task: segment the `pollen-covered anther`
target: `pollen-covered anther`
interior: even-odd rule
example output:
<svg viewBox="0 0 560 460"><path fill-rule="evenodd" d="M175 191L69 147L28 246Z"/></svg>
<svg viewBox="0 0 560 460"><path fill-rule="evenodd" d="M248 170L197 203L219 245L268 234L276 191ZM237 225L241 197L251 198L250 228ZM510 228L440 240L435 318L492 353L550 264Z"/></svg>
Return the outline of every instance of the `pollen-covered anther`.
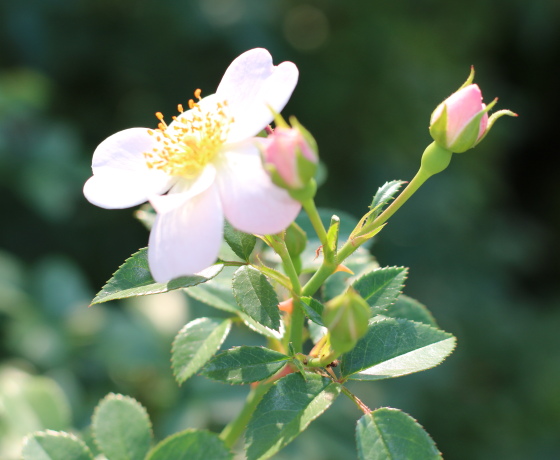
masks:
<svg viewBox="0 0 560 460"><path fill-rule="evenodd" d="M189 111L184 112L181 104L177 105L181 115L173 117L173 124L166 126L162 114L157 111L156 116L160 121L156 139L160 144L155 151L155 157L146 157L148 167L159 169L170 175L192 178L199 174L206 165L213 160L226 140L233 118L227 114L227 101L218 102L212 107L207 104L203 108L192 99L188 101ZM197 89L193 94L200 101L201 90Z"/></svg>

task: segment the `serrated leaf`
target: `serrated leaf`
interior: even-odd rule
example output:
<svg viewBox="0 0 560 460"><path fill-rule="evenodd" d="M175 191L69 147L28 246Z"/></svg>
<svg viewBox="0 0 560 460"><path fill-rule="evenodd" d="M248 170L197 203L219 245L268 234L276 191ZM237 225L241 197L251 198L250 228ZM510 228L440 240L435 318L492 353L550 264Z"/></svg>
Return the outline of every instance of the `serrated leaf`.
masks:
<svg viewBox="0 0 560 460"><path fill-rule="evenodd" d="M363 416L358 422L356 429L356 436L359 460L441 460L442 456L436 447L434 441L417 421L407 414L399 410L390 408L381 408Z"/></svg>
<svg viewBox="0 0 560 460"><path fill-rule="evenodd" d="M258 333L267 337L278 339L282 337L284 332L282 323L279 332L268 328L258 323L242 311L238 305L233 294L231 285L227 285L223 283L218 283L213 280L189 289L186 292L189 296L201 302L218 309L236 314L250 329Z"/></svg>
<svg viewBox="0 0 560 460"><path fill-rule="evenodd" d="M146 409L132 397L111 393L102 399L96 408L92 420L92 428L96 443L105 456L112 460L143 460L149 450L152 440L151 424Z"/></svg>
<svg viewBox="0 0 560 460"><path fill-rule="evenodd" d="M379 187L375 195L374 195L370 209L375 210L372 214L369 219L374 220L382 211L384 207L396 194L402 186L406 182L398 180L393 180L395 181L386 182L383 186Z"/></svg>
<svg viewBox="0 0 560 460"><path fill-rule="evenodd" d="M93 460L93 455L85 443L74 435L69 433L46 430L46 431L34 433L26 437L23 444L22 453L23 460Z"/></svg>
<svg viewBox="0 0 560 460"><path fill-rule="evenodd" d="M372 315L383 312L387 307L394 303L402 292L408 271L407 267L385 267L374 270L363 275L353 282L352 286L368 303L372 308Z"/></svg>
<svg viewBox="0 0 560 460"><path fill-rule="evenodd" d="M307 380L300 374L293 373L279 380L265 395L257 407L248 425L246 435L247 460L259 460L269 458L292 441L296 437L315 419L319 416L329 407L339 394L341 390L341 386L329 379L313 374L306 375Z"/></svg>
<svg viewBox="0 0 560 460"><path fill-rule="evenodd" d="M224 228L224 238L226 242L237 256L243 260L248 261L256 243L257 238L253 235L244 233L234 228L226 221Z"/></svg>
<svg viewBox="0 0 560 460"><path fill-rule="evenodd" d="M401 295L394 304L389 307L382 315L395 318L402 318L430 325L437 328L438 326L433 316L427 308L418 301L405 295Z"/></svg>
<svg viewBox="0 0 560 460"><path fill-rule="evenodd" d="M148 263L148 248L142 248L123 263L93 300L91 305L97 304L113 300L145 295L162 293L177 289L193 286L203 283L215 277L223 268L223 264L215 264L202 271L198 274L177 278L166 283L157 283L152 277Z"/></svg>
<svg viewBox="0 0 560 460"><path fill-rule="evenodd" d="M240 346L223 352L215 356L203 369L203 375L212 379L221 381L232 384L239 384L250 383L263 380L273 375L286 365L290 358L282 353L262 347L256 346Z"/></svg>
<svg viewBox="0 0 560 460"><path fill-rule="evenodd" d="M145 460L230 460L233 456L221 439L215 434L208 431L189 429L168 437L158 444L147 456Z"/></svg>
<svg viewBox="0 0 560 460"><path fill-rule="evenodd" d="M324 306L322 303L311 297L306 296L301 298L302 303L302 307L307 318L308 318L315 323L321 326L325 326L322 317Z"/></svg>
<svg viewBox="0 0 560 460"><path fill-rule="evenodd" d="M212 358L227 336L231 327L231 320L218 318L198 318L186 324L176 336L172 346L172 366L177 382L181 384L199 370Z"/></svg>
<svg viewBox="0 0 560 460"><path fill-rule="evenodd" d="M356 380L377 380L396 377L428 369L440 364L455 348L456 340L452 334L427 325L404 319L380 317L380 319L371 321L366 335L359 340L355 348L341 357L341 376Z"/></svg>
<svg viewBox="0 0 560 460"><path fill-rule="evenodd" d="M247 315L260 324L268 328L278 331L280 330L280 315L278 306L279 302L276 293L266 277L257 270L249 266L242 266L235 273L232 281L233 293L237 303L240 307Z"/></svg>

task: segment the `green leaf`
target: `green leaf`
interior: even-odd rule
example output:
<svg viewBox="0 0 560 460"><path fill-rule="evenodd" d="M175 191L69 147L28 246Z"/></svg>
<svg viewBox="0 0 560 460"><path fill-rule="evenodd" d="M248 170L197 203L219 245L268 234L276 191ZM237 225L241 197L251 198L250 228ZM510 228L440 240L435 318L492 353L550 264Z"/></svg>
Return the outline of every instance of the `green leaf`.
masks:
<svg viewBox="0 0 560 460"><path fill-rule="evenodd" d="M352 286L368 303L372 308L372 315L383 311L389 306L394 303L402 292L408 271L407 267L386 267L374 270L363 275L353 282Z"/></svg>
<svg viewBox="0 0 560 460"><path fill-rule="evenodd" d="M278 331L280 330L280 315L278 306L279 302L276 293L266 277L253 267L247 266L242 266L235 273L232 281L233 293L237 303L247 315L260 324L268 328Z"/></svg>
<svg viewBox="0 0 560 460"><path fill-rule="evenodd" d="M93 455L84 442L72 434L47 430L46 431L34 433L26 437L23 444L22 455L23 460L93 460Z"/></svg>
<svg viewBox="0 0 560 460"><path fill-rule="evenodd" d="M109 393L96 407L92 420L93 433L97 444L105 456L112 460L143 460L149 450L152 440L151 424L145 408L132 397Z"/></svg>
<svg viewBox="0 0 560 460"><path fill-rule="evenodd" d="M359 460L441 460L442 456L436 447L434 442L428 434L418 422L407 414L399 410L390 408L381 408L365 415L357 422L356 433Z"/></svg>
<svg viewBox="0 0 560 460"><path fill-rule="evenodd" d="M241 310L236 301L232 291L231 280L211 280L211 281L189 289L185 292L191 297L199 301L215 308L235 314L242 319L245 324L252 330L267 337L279 339L283 336L283 327L282 323L279 333L260 324L251 318Z"/></svg>
<svg viewBox="0 0 560 460"><path fill-rule="evenodd" d="M246 261L248 261L256 243L257 238L253 235L244 233L234 228L226 221L224 228L224 239L237 256Z"/></svg>
<svg viewBox="0 0 560 460"><path fill-rule="evenodd" d="M186 324L177 335L172 346L172 366L177 382L181 384L200 369L212 358L227 336L231 327L231 320L218 318L198 318Z"/></svg>
<svg viewBox="0 0 560 460"><path fill-rule="evenodd" d="M381 317L371 321L366 335L360 339L354 349L342 356L341 373L343 377L348 377L353 380L377 380L396 377L428 369L440 364L454 349L457 340L453 335L436 328L427 325L404 319Z"/></svg>
<svg viewBox="0 0 560 460"><path fill-rule="evenodd" d="M113 300L145 295L162 293L181 288L193 286L203 283L215 277L223 268L222 264L213 265L202 271L199 274L177 278L166 283L157 283L152 277L148 264L148 248L142 248L125 261L119 268L112 277L92 301L91 305L97 304Z"/></svg>
<svg viewBox="0 0 560 460"><path fill-rule="evenodd" d="M288 356L273 350L257 346L240 346L223 352L215 356L205 367L202 372L206 377L232 384L241 384L254 382L263 380L271 376L284 367L290 359Z"/></svg>
<svg viewBox="0 0 560 460"><path fill-rule="evenodd" d="M425 306L416 300L405 295L400 295L396 302L396 303L389 307L382 315L395 318L402 318L426 324L437 328L438 326L433 316Z"/></svg>
<svg viewBox="0 0 560 460"><path fill-rule="evenodd" d="M208 431L190 429L175 434L165 439L156 446L147 456L145 460L232 460L232 455L221 439L215 434Z"/></svg>
<svg viewBox="0 0 560 460"><path fill-rule="evenodd" d="M406 182L398 180L387 182L379 188L373 198L372 203L369 207L374 211L368 220L374 220L382 211L384 207L394 196L399 190Z"/></svg>
<svg viewBox="0 0 560 460"><path fill-rule="evenodd" d="M247 427L246 440L247 460L254 460L267 459L279 451L306 429L308 425L328 408L340 393L341 386L329 379L321 377L315 374L307 374L307 381L300 373L293 373L279 380L265 395L257 407Z"/></svg>
<svg viewBox="0 0 560 460"><path fill-rule="evenodd" d="M321 326L325 326L322 317L324 305L315 299L314 298L305 296L301 298L302 303L302 307L307 318L308 318L315 323Z"/></svg>

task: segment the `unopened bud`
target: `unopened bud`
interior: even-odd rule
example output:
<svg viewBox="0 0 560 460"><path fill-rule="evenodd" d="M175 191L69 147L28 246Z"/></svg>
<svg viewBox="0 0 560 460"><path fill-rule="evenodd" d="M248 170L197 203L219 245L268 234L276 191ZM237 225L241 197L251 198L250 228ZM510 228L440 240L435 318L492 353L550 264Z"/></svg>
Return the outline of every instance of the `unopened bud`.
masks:
<svg viewBox="0 0 560 460"><path fill-rule="evenodd" d="M317 146L315 141L309 132L299 124L294 117L291 118L292 128L285 121L277 122L277 126L273 132L262 145L262 157L264 166L275 184L287 190L297 192L306 190L314 176L317 169L318 159Z"/></svg>
<svg viewBox="0 0 560 460"><path fill-rule="evenodd" d="M325 309L323 313L323 320L330 333L330 342L332 350L338 353L345 353L351 350L356 344L359 339L367 332L370 313L370 308L366 301L354 290L350 288L344 293L334 298L325 304Z"/></svg>
<svg viewBox="0 0 560 460"><path fill-rule="evenodd" d="M478 85L472 83L474 76L474 69L471 69L471 74L462 87L439 105L432 114L430 122L430 134L439 146L454 153L461 153L474 147L484 138L491 128L495 120L503 115L518 116L512 112L507 110L498 111L489 118L488 111L496 104L497 98L488 105L483 103L482 94Z"/></svg>

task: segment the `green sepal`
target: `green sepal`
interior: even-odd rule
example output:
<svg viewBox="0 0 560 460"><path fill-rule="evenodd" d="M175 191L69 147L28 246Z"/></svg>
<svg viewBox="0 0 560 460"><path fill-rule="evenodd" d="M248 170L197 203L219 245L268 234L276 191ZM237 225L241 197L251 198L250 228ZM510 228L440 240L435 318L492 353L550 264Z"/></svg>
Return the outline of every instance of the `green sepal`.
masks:
<svg viewBox="0 0 560 460"><path fill-rule="evenodd" d="M475 73L474 66L471 66L469 75L466 81L459 87L457 91L458 91L468 86L473 83L475 75Z"/></svg>
<svg viewBox="0 0 560 460"><path fill-rule="evenodd" d="M330 225L327 234L327 240L328 250L330 254L335 254L337 249L339 233L340 225L340 219L337 215L333 215L331 219Z"/></svg>
<svg viewBox="0 0 560 460"><path fill-rule="evenodd" d="M313 198L315 196L317 189L316 181L314 179L310 179L310 180L303 188L295 190L287 189L288 192L292 198L298 201L303 202Z"/></svg>
<svg viewBox="0 0 560 460"><path fill-rule="evenodd" d="M486 129L482 137L478 140L476 145L482 141L490 131L494 124L497 119L503 116L508 116L515 117L519 116L517 114L509 110L499 110L491 115L488 120L488 124Z"/></svg>

